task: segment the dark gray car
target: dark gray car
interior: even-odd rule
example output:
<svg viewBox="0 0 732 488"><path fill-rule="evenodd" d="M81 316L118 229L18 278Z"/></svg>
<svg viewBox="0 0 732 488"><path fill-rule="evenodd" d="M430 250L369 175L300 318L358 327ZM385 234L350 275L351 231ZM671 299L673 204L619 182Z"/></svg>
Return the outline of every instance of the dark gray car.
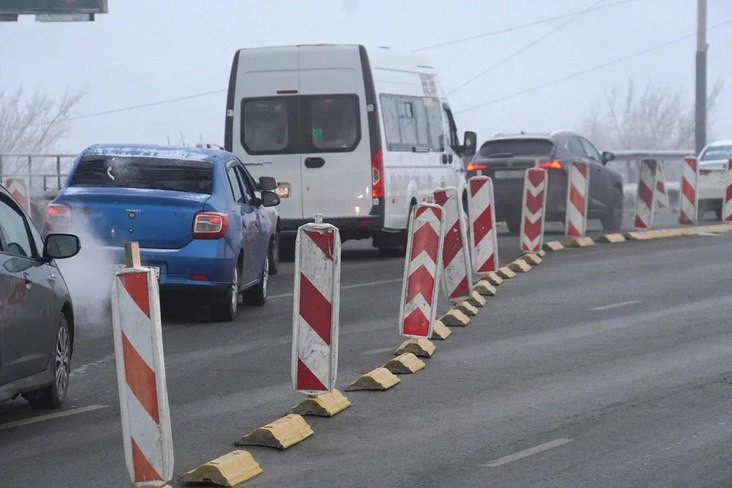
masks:
<svg viewBox="0 0 732 488"><path fill-rule="evenodd" d="M471 162L467 164L468 177L475 175L479 171L492 178L494 187L496 219L507 223L511 233L518 234L520 226L524 171L537 165L548 170L546 221L564 221L566 209L568 167L574 161L587 162L590 168L589 183L588 218L599 219L606 230L616 231L621 228L623 215L623 184L621 175L605 166L615 156L609 152L599 152L592 143L585 138L573 132L564 131L548 134L521 134L496 136L484 142Z"/></svg>
<svg viewBox="0 0 732 488"><path fill-rule="evenodd" d="M68 289L54 260L74 256L80 249L78 237L66 234L49 234L44 241L28 215L1 185L0 188L0 402L21 395L35 408L59 408L66 397L73 348L74 326L73 308Z"/></svg>

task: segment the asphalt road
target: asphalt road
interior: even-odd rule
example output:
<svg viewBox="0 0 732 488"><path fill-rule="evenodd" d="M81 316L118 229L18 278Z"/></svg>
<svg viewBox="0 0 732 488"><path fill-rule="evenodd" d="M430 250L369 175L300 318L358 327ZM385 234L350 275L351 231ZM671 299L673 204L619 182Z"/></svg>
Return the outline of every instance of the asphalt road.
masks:
<svg viewBox="0 0 732 488"><path fill-rule="evenodd" d="M266 472L247 486L462 487L731 487L732 479L731 357L732 305L727 287L732 269L732 236L702 236L594 247L551 254L541 266L506 283L467 328L455 330L424 369L387 392L350 392L351 408L331 419L308 419L316 435L286 452L249 448ZM163 327L177 475L229 451L238 437L281 416L302 397L290 390L290 363L292 264L288 262L271 282L269 303L263 308L243 308L236 323L210 323L205 308L183 307L166 311ZM78 332L68 404L61 413L31 411L21 399L0 405L0 488L130 486L124 465L111 331L103 327ZM344 245L342 276L339 388L389 359L400 340L396 328L403 259L381 257L361 242ZM519 256L517 238L501 235L498 248L503 262Z"/></svg>

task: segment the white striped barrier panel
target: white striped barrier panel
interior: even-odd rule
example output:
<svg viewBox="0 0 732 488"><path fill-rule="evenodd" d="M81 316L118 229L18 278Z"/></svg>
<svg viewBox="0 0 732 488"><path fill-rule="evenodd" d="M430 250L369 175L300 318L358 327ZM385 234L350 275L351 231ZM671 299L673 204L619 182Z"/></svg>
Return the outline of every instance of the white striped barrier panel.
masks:
<svg viewBox="0 0 732 488"><path fill-rule="evenodd" d="M659 171L660 165L656 159L645 159L641 161L639 172L639 181L637 187L637 193L635 223L636 228L642 230L648 230L652 228L658 200L657 191L658 193Z"/></svg>
<svg viewBox="0 0 732 488"><path fill-rule="evenodd" d="M339 321L341 242L338 229L334 225L319 223L307 223L298 229L296 240L294 286L293 333L291 370L293 390L310 396L334 390L337 374Z"/></svg>
<svg viewBox="0 0 732 488"><path fill-rule="evenodd" d="M656 187L656 211L670 211L670 201L666 186L666 180L664 170L664 166L662 162L657 162L657 171L658 179Z"/></svg>
<svg viewBox="0 0 732 488"><path fill-rule="evenodd" d="M722 220L727 223L732 223L732 158L730 158L727 163L727 166L725 176L725 194L723 204L723 209Z"/></svg>
<svg viewBox="0 0 732 488"><path fill-rule="evenodd" d="M30 211L28 191L28 186L24 179L16 178L8 178L5 182L5 186L8 191L13 197L26 211Z"/></svg>
<svg viewBox="0 0 732 488"><path fill-rule="evenodd" d="M680 198L680 211L679 222L683 224L696 224L698 219L698 184L699 166L696 157L685 157L682 163L682 176Z"/></svg>
<svg viewBox="0 0 732 488"><path fill-rule="evenodd" d="M138 486L161 486L173 478L173 449L163 350L158 285L154 272L151 268L127 268L117 272L112 298L114 341L125 458L131 481Z"/></svg>
<svg viewBox="0 0 732 488"><path fill-rule="evenodd" d="M467 243L464 215L462 206L457 189L450 187L434 190L435 202L443 208L445 213L445 219L442 260L443 260L442 279L446 295L449 300L456 302L468 298L472 285L472 273Z"/></svg>
<svg viewBox="0 0 732 488"><path fill-rule="evenodd" d="M468 203L468 210L470 222L470 243L471 259L474 273L482 275L497 271L499 264L494 199L492 179L486 176L473 176L468 181L469 198Z"/></svg>
<svg viewBox="0 0 732 488"><path fill-rule="evenodd" d="M537 168L530 168L525 172L523 198L522 202L521 237L521 251L525 253L530 252L537 252L541 251L543 245L543 241L548 174L545 169Z"/></svg>
<svg viewBox="0 0 732 488"><path fill-rule="evenodd" d="M439 278L442 260L444 225L444 212L442 206L431 204L418 204L412 208L410 219L399 320L399 331L402 336L417 338L431 338L433 324L435 319L439 285Z"/></svg>
<svg viewBox="0 0 732 488"><path fill-rule="evenodd" d="M588 201L589 191L589 164L584 162L572 162L569 166L567 190L567 197L565 223L566 235L570 237L582 237L586 235Z"/></svg>

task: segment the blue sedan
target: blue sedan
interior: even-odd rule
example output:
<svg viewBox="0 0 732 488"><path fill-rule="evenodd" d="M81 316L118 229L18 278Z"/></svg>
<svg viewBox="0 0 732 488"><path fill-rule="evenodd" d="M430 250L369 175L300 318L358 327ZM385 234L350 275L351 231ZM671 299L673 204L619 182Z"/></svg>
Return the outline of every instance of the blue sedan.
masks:
<svg viewBox="0 0 732 488"><path fill-rule="evenodd" d="M246 304L262 305L266 302L268 275L268 248L273 228L264 207L278 205L279 199L274 190L278 184L273 178L263 177L256 183L243 164L231 153L215 149L141 145L95 145L82 152L73 165L65 186L46 210L46 232L78 231L82 236L89 231L108 250L112 251L119 263L123 262L123 246L125 241L138 241L143 264L152 267L158 275L161 292L205 294L210 303L214 320L231 321L235 317L241 296Z"/></svg>

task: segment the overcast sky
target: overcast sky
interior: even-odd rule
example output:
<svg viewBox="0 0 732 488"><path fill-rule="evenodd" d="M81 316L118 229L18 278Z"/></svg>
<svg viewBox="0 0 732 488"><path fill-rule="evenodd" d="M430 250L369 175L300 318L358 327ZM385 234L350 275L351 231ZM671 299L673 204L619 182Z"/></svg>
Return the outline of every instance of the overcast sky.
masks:
<svg viewBox="0 0 732 488"><path fill-rule="evenodd" d="M108 142L184 143L210 142L222 144L227 83L233 54L240 47L317 43L357 43L409 51L444 42L597 7L607 7L537 25L419 52L433 61L448 93L460 130L476 130L480 141L497 132L577 129L590 106L600 102L613 87L622 87L631 76L641 84L653 79L684 90L690 105L693 101L695 45L694 36L632 59L554 84L548 83L608 63L696 31L696 0L635 0L614 5L620 0L284 0L177 0L173 1L109 0L109 13L85 23L38 23L29 15L16 22L0 22L0 86L60 94L65 88L88 90L75 112L81 115L220 90L216 93L173 103L75 120L57 149L74 153L93 143ZM719 78L727 82L710 128L710 138L732 138L732 23L715 29L713 25L732 19L732 0L709 0L709 85ZM546 37L507 62L502 60L542 37ZM491 72L466 85L468 80L498 64Z"/></svg>

